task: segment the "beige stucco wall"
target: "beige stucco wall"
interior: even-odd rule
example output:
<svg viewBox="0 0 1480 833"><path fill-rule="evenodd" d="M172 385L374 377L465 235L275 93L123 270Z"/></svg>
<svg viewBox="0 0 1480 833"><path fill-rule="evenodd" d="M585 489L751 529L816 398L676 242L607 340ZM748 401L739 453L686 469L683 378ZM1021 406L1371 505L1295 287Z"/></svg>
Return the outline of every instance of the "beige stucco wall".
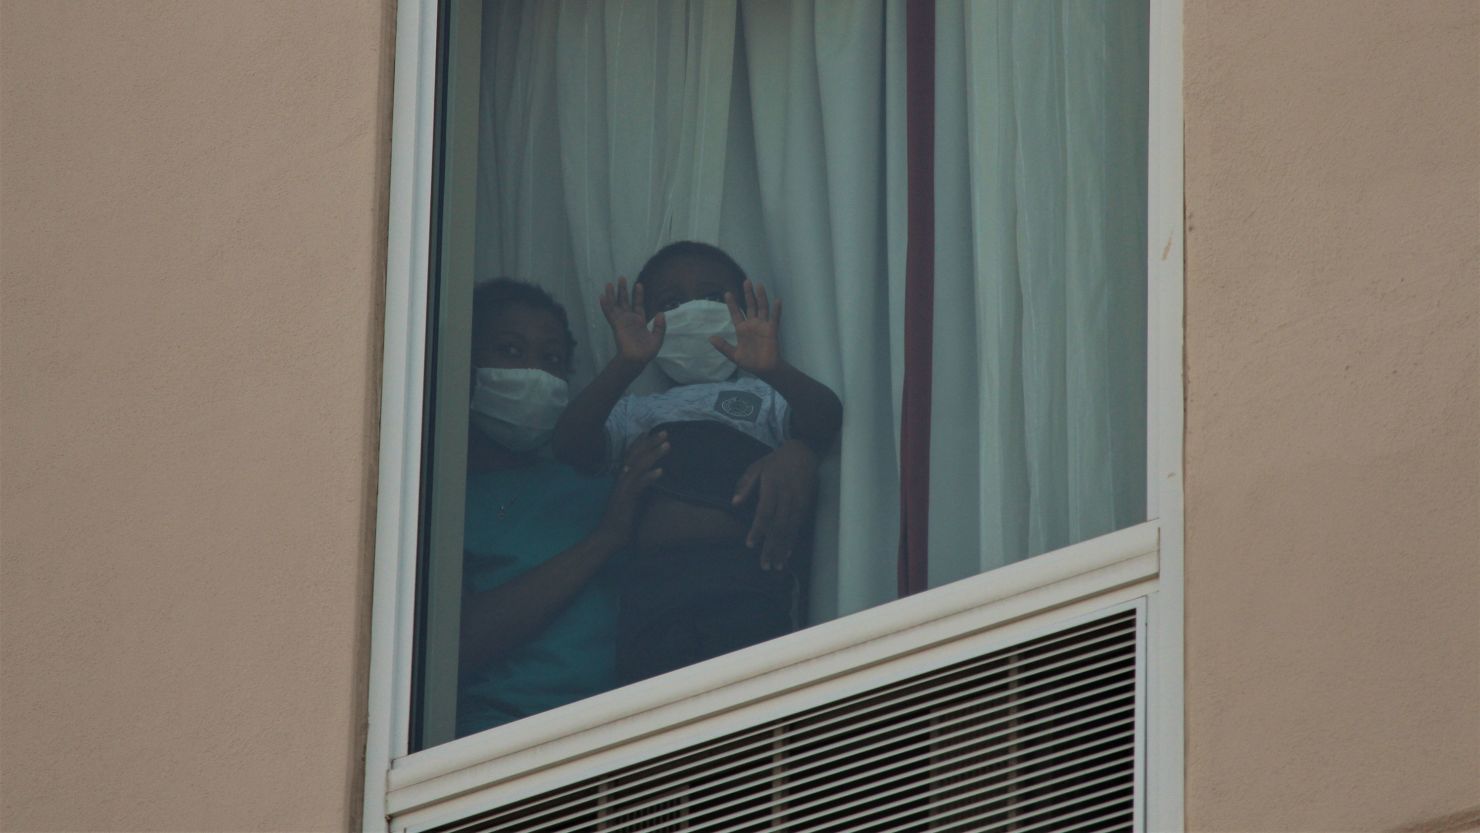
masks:
<svg viewBox="0 0 1480 833"><path fill-rule="evenodd" d="M391 17L388 1L80 3L6 0L0 6L0 758L0 826L7 830L343 830L356 811L374 459ZM1193 830L1384 830L1480 806L1480 359L1480 4L1189 0L1186 14L1188 259L1187 326L1188 819Z"/></svg>
<svg viewBox="0 0 1480 833"><path fill-rule="evenodd" d="M1194 831L1382 831L1480 807L1480 286L1480 2L1232 2L1191 0L1186 7L1187 393L1186 476L1188 819Z"/></svg>
<svg viewBox="0 0 1480 833"><path fill-rule="evenodd" d="M0 826L7 830L344 830L356 815L365 661L387 172L392 11L383 0L76 2L4 0L0 15L0 633Z"/></svg>

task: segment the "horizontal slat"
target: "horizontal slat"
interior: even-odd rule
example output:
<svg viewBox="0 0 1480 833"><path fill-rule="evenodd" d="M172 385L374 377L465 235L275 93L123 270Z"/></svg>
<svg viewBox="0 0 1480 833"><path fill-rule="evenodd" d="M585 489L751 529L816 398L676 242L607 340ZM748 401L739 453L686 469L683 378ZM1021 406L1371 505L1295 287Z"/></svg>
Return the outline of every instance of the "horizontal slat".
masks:
<svg viewBox="0 0 1480 833"><path fill-rule="evenodd" d="M1101 809L1091 810L1094 815L1072 819L1066 819L1063 824L1053 828L1053 833L1116 833L1116 831L1133 831L1134 819L1133 811L1126 801L1111 801L1105 803ZM1119 824L1109 828L1105 825L1114 820L1119 820Z"/></svg>
<svg viewBox="0 0 1480 833"><path fill-rule="evenodd" d="M975 633L1022 618L1025 603L1037 611L1066 607L1157 577L1158 525L1149 521L918 594L828 622L738 652L557 709L538 720L524 720L397 759L388 775L388 811L397 815L444 801L446 797L508 781L534 769L551 767L693 720L704 713L695 698L723 689L734 695L730 708L766 700L833 677L846 669L878 665L968 633Z"/></svg>
<svg viewBox="0 0 1480 833"><path fill-rule="evenodd" d="M788 794L793 802L804 797L795 788L806 783L818 783L817 791L839 786L839 781L829 767L844 763L851 769L877 761L893 759L892 766L916 762L928 762L953 749L970 749L978 756L990 751L1008 750L1001 759L1027 756L1038 746L1051 742L1035 743L1039 738L1035 734L1042 720L1018 729L994 732L993 736L1008 736L1007 740L988 747L983 746L983 736L971 737L968 732L977 727L969 726L946 737L921 733L920 739L907 746L885 747L879 754L864 758L844 756L839 760L823 760L793 771L798 773L813 772L810 776L788 778ZM1062 731L1089 723L1098 723L1070 738L1060 738L1059 743L1109 728L1103 723L1109 715L1103 712L1065 723L1066 713L1060 712L1056 716L1060 722L1047 728ZM514 824L526 830L530 824L557 824L574 820L589 810L567 814L562 818L550 818L548 811L506 819L505 829ZM610 811L624 813L638 812L673 800L671 783L641 806L612 806ZM770 764L759 769L760 775L742 772L724 779L734 785L723 793L746 789L748 781L769 778ZM1118 723L1125 732L1131 730L1130 701L1127 696L1120 710L1126 715ZM703 785L706 799L719 798L714 789L718 784L711 782ZM848 781L869 780L869 773L861 772ZM909 752L917 753L902 762L898 756ZM1083 711L1096 705L1092 703L1074 711ZM724 760L722 765L728 768L731 762ZM573 799L589 801L572 795ZM949 738L953 743L943 744Z"/></svg>
<svg viewBox="0 0 1480 833"><path fill-rule="evenodd" d="M1027 716L1050 712L1059 717L1079 709L1067 710L1088 695L1064 699L1063 692L1090 681L1072 678L1090 671L1134 662L1126 645L1110 644L1083 655L1062 659L1043 669L1033 668L1033 660L1017 660L1013 667L1019 669L1016 676L993 688L991 692L1015 690L1013 703L985 713L971 713L972 703L966 702L944 712L927 712L907 720L889 722L872 730L862 731L839 718L830 722L838 728L816 737L842 739L822 747L811 747L811 736L807 754L791 758L792 766L868 738L885 737L876 746L885 746L907 726L925 724L934 732L966 722L981 722L991 713L1016 709L1016 732L1036 724L1025 720ZM630 804L651 796L664 796L660 800L666 800L667 783L713 766L707 755L690 753L686 764L668 769L660 762L640 767L647 776L631 782L624 777L622 811L634 811L642 808ZM771 728L753 733L755 740L735 753L750 751L750 758L731 761L727 751L727 765L768 760L774 754ZM887 715L889 709L912 712L929 708L931 703L912 703L906 707L892 702L871 705L870 711ZM531 816L480 829L487 831L514 831L536 821L537 817ZM1106 660L1062 671L1076 662L1107 655ZM559 807L547 806L537 816L544 817L559 813ZM1060 670L1058 674L1041 678L1041 671ZM784 726L793 726L802 721L794 719L780 722ZM1123 672L1109 671L1095 679L1115 676ZM1116 634L1127 639L1134 634L1127 630ZM1071 683L1052 688L1045 686L1066 681ZM952 699L961 699L965 693L957 691ZM558 819L550 818L538 823L550 823ZM935 686L934 691L944 690L945 686ZM571 802L578 803L584 799L575 797Z"/></svg>
<svg viewBox="0 0 1480 833"><path fill-rule="evenodd" d="M931 723L931 714L907 722L911 724L925 723L924 731L919 732L925 739L902 749L897 744L898 735L889 735L888 727L859 735L855 738L836 741L798 756L788 757L788 767L796 773L819 768L822 773L800 779L803 783L829 776L827 768L844 759L857 766L926 746L940 747L943 740L955 740L980 729L982 714L968 712L964 706L947 712L952 718ZM1101 691L1084 692L1072 697L1062 697L1065 691L1083 684L1078 680L1073 685L1061 686L1032 699L1025 698L1014 726L996 731L992 737L1029 734L1045 721L1059 720L1104 705L1093 700ZM624 782L624 799L611 807L613 811L634 812L669 799L667 783L680 778L663 779L660 772L642 780L648 789L625 793L631 785ZM546 824L566 820L562 818L549 818L557 809L549 806L536 814L509 820L502 824L478 828L482 831L511 831L536 823ZM1096 679L1111 678L1113 688L1129 689L1130 682L1118 679L1125 672L1109 672ZM848 747L850 743L865 738L875 740L861 749ZM737 775L705 786L710 790L744 776ZM751 762L769 760L771 753L750 758ZM1123 695L1126 711L1130 708L1128 690ZM968 738L957 743L979 742L985 738ZM713 761L705 760L702 765L713 767ZM645 804L633 804L645 798L650 800ZM696 771L692 765L686 773ZM572 804L584 800L577 797Z"/></svg>
<svg viewBox="0 0 1480 833"><path fill-rule="evenodd" d="M1133 749L1129 744L1095 753L1082 761L1070 760L1029 776L1021 775L1004 780L1000 777L1008 771L991 771L947 784L933 787L923 792L909 789L915 784L906 783L883 791L877 788L893 781L908 780L908 775L900 775L878 782L867 782L848 790L834 792L821 788L829 799L851 796L865 791L868 809L856 811L841 818L830 819L831 824L847 824L881 812L912 805L913 809L897 812L887 818L871 820L875 824L892 820L919 810L920 802L985 781L991 782L985 789L997 788L1011 783L1021 783L1031 777L1092 761L1105 765L1115 764L1117 756L1130 762ZM824 811L798 812L807 810L818 802L796 802L797 795L788 790L784 796L773 799L764 809L787 807L787 820L793 824L802 824L838 811L831 808ZM690 822L684 827L685 833L700 833L714 829L742 814L732 813L721 817L696 823ZM1104 745L1102 740L1080 746L1079 750ZM1134 735L1129 730L1123 737L1129 739ZM886 801L881 801L891 796L899 796Z"/></svg>
<svg viewBox="0 0 1480 833"><path fill-rule="evenodd" d="M788 769L800 773L819 768L823 774L791 780L804 782L827 776L829 767L843 760L856 765L896 756L924 745L937 750L951 747L943 740L956 740L958 745L979 743L986 738L969 736L974 731L980 731L980 726L973 722L976 715L968 713L951 720L936 723L920 734L925 739L904 747L886 736L860 749L849 749L841 742L828 745L826 751L839 753L821 757L816 749L806 756L787 757ZM1100 692L1087 692L1073 699L1042 704L1031 711L1036 714L1046 714L1036 720L1019 723L1010 728L997 730L989 737L1022 736L1029 734L1046 721L1062 719L1091 709L1104 708L1104 704L1093 701L1093 695ZM1127 689L1122 696L1124 710L1129 716L1131 705L1129 688L1132 683L1117 681L1113 687ZM954 731L940 732L940 728L949 726ZM877 737L879 733L870 733L869 737ZM1066 708L1071 704L1078 704L1073 708ZM1092 716L1086 720L1100 719Z"/></svg>
<svg viewBox="0 0 1480 833"><path fill-rule="evenodd" d="M1127 719L1119 722L1119 732L1113 736L1104 736L1107 726L1097 725L1071 736L1045 741L1002 744L998 747L1014 747L994 760L982 763L989 764L1014 758L1029 759L1042 747L1070 743L1096 733L1102 734L1092 741L1041 759L1035 759L981 776L974 780L991 777L1007 783L1021 782L1026 776L1010 777L1026 768L1036 766L1040 770L1032 775L1040 777L1049 772L1061 769L1073 763L1060 762L1048 767L1044 764L1085 749L1103 745L1116 740L1127 743L1133 732L1132 720ZM786 797L770 803L789 803L792 812L787 815L795 819L798 811L807 809L819 802L802 800L809 795L818 794L820 801L838 797L832 790L840 783L826 781L826 770L809 780L818 783L817 787L804 793L794 790L796 780L788 780ZM865 771L855 775L850 781L862 781L861 787L849 792L855 792L872 787L877 788L899 780L908 780L908 773L881 780L872 778L872 774ZM572 814L563 819L546 819L539 823L526 816L521 823L528 829L530 824L555 824L574 821L584 814ZM927 749L914 759L928 761L935 757L937 769L943 765L957 763L953 761L941 761L940 756ZM662 800L643 808L627 808L619 814L624 815L637 810L649 809L674 800L675 794L670 791ZM720 808L709 803L718 796L708 793L707 788L702 797L706 805L700 815L707 815ZM705 830L705 824L694 825L692 820L685 830ZM1102 749L1084 763L1102 758L1108 753ZM772 777L764 769L758 773L762 780ZM933 791L962 788L960 783ZM728 807L744 802L740 800L727 802ZM1132 750L1125 745L1128 761ZM626 829L622 827L608 827L613 830ZM750 807L747 812L754 811L755 807ZM811 818L819 814L804 817Z"/></svg>
<svg viewBox="0 0 1480 833"><path fill-rule="evenodd" d="M1060 804L1046 806L1024 812L1017 812L1012 808L983 811L962 819L942 825L932 826L932 833L949 833L954 830L982 830L984 824L994 818L1004 820L1010 817L1014 824L1013 833L1031 833L1038 830L1054 829L1065 820L1063 816L1068 807L1073 807L1073 815L1086 811L1073 806L1083 801L1102 798L1118 792L1128 791L1131 786L1129 773L1113 773L1091 781L1089 787L1109 782L1113 784L1085 796L1077 797L1072 804ZM1113 806L1118 799L1112 799L1090 808L1095 811ZM1076 788L1059 791L1058 796L1071 792Z"/></svg>
<svg viewBox="0 0 1480 833"><path fill-rule="evenodd" d="M1056 648L1034 658L1034 664L1028 673L1034 674L1081 664L1087 655L1082 651L1085 646L1099 646L1108 640L1123 639L1132 636L1134 620L1111 620L1106 628L1109 632L1097 634L1081 643L1060 644L1073 637L1061 635L1042 644ZM895 701L878 699L878 695L871 694L864 698L852 698L809 712L804 719L812 726L837 726L835 734L854 734L862 716L896 710ZM971 676L949 679L951 673L958 673L953 666L915 679L936 683L922 691L913 693L925 694L944 690L993 675L1007 673L1024 665L1023 661L1010 659L1019 653L1017 651L995 653L978 661L985 669ZM768 747L773 724L767 725L733 735L732 739L755 738L749 749ZM629 770L634 773L653 770L671 773L670 762L664 758L651 763L636 765ZM1124 644L1117 643L1092 653L1096 656L1107 651L1120 652L1128 650ZM859 699L875 700L874 705L853 712ZM1060 657L1055 663L1038 665L1037 660L1052 657ZM704 754L702 749L687 756L702 759ZM813 723L814 718L827 714L829 719ZM795 723L797 718L778 721L784 725ZM947 681L939 682L940 677L947 677Z"/></svg>
<svg viewBox="0 0 1480 833"><path fill-rule="evenodd" d="M1059 751L1041 759L1002 768L920 792L920 773L905 771L882 777L873 772L861 772L848 779L810 779L815 786L799 790L795 779L786 778L785 795L774 798L767 806L787 805L790 818L809 819L819 814L808 812L818 805L866 792L866 801L877 802L901 792L912 791L908 800L917 800L921 795L962 788L968 783L991 778L997 787L1018 783L1028 776L1017 775L1023 768L1034 766L1039 768L1038 776L1068 765L1043 766L1057 759L1118 742L1127 744L1133 736L1133 724L1125 720L1116 735L1098 738L1066 751ZM707 817L712 813L744 804L743 797L715 803L721 797L705 790L701 797L705 804L694 818L705 817L703 821L691 820L687 831L707 830L731 816ZM928 755L931 765L927 769L934 773L959 763L937 755ZM1032 752L1049 744L1025 744L1004 759L1029 758ZM1088 757L1098 760L1109 754L1104 748ZM1081 738L1085 732L1074 738L1060 739L1052 743L1060 744ZM942 776L933 773L928 780L939 781Z"/></svg>
<svg viewBox="0 0 1480 833"><path fill-rule="evenodd" d="M470 833L597 833L737 833L750 830L874 833L920 829L924 818L931 831L1011 829L1023 833L1038 829L1061 833L1131 815L1135 759L1135 612L1127 611L773 721L437 829Z"/></svg>
<svg viewBox="0 0 1480 833"><path fill-rule="evenodd" d="M977 808L977 814L972 815L971 820L978 824L988 823L997 824L1010 820L1016 822L1030 816L1017 811L1018 795L1004 795L972 805L958 806L947 811L947 817ZM1123 762L1112 761L1093 769L1102 769L1108 766L1120 766L1117 771L1105 772L1098 777L1053 794L1064 795L1086 786L1090 787L1116 780L1123 780L1128 787L1131 782L1131 772L1118 770L1125 769ZM874 820L862 827L850 827L850 833L871 833L880 824L891 823L906 814L896 814L886 819ZM1045 781L1043 787L1075 777L1073 773L1050 781ZM1038 812L1047 812L1055 808L1043 808ZM932 830L946 830L946 827L932 827ZM982 789L974 793L980 795L988 790ZM988 805L997 805L990 809L982 809Z"/></svg>

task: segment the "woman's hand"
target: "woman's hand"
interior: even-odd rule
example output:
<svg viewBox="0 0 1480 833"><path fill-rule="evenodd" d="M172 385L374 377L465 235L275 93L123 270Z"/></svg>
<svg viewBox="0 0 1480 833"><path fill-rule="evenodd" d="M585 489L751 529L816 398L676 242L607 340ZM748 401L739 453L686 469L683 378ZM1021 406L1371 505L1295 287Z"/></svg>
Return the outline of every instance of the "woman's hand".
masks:
<svg viewBox="0 0 1480 833"><path fill-rule="evenodd" d="M790 440L751 465L737 483L733 504L739 506L752 499L756 500L755 519L745 541L750 548L761 544L761 566L763 570L782 570L794 551L800 534L811 516L816 497L818 456L809 446L797 440Z"/></svg>
<svg viewBox="0 0 1480 833"><path fill-rule="evenodd" d="M518 648L537 636L582 590L608 559L626 545L632 533L633 517L642 494L663 472L654 465L667 451L666 434L644 436L635 442L607 503L605 515L595 531L575 545L552 556L501 585L465 596L461 610L461 647L458 662L463 669L475 669Z"/></svg>
<svg viewBox="0 0 1480 833"><path fill-rule="evenodd" d="M639 503L647 488L661 477L663 471L655 465L671 449L667 439L667 431L644 435L636 440L630 448L607 503L606 511L599 527L600 532L610 537L619 544L624 544L630 539Z"/></svg>
<svg viewBox="0 0 1480 833"><path fill-rule="evenodd" d="M727 292L724 297L736 331L737 345L730 345L720 336L712 336L710 340L714 347L742 369L758 376L764 376L777 368L781 362L778 337L782 303L778 298L773 305L769 302L764 285L745 280L743 284L746 310L742 313L733 294Z"/></svg>
<svg viewBox="0 0 1480 833"><path fill-rule="evenodd" d="M652 330L648 329L644 306L644 292L642 284L634 284L630 297L625 277L620 277L616 285L607 284L599 300L599 305L612 330L619 357L624 361L643 367L656 356L662 344L666 325L663 313L659 313L654 317Z"/></svg>

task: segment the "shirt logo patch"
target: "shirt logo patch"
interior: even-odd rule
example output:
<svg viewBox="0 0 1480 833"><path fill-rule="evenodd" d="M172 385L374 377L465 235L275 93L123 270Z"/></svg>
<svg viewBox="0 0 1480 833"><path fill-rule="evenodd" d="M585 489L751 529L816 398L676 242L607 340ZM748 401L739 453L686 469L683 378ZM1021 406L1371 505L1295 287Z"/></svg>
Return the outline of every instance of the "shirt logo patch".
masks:
<svg viewBox="0 0 1480 833"><path fill-rule="evenodd" d="M739 421L757 422L761 406L761 397L756 394L741 390L728 390L719 392L714 406L715 410L727 417Z"/></svg>

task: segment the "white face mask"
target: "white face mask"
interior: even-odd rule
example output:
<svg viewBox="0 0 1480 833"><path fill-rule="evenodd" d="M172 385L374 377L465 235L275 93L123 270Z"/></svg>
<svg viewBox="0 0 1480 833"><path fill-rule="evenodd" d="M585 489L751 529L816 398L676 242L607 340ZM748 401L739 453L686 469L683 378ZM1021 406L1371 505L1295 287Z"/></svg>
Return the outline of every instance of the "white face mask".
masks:
<svg viewBox="0 0 1480 833"><path fill-rule="evenodd" d="M474 424L497 443L512 451L527 451L540 447L549 441L556 423L568 402L568 385L565 381L543 370L524 368L476 368L470 406Z"/></svg>
<svg viewBox="0 0 1480 833"><path fill-rule="evenodd" d="M663 343L655 360L659 368L678 384L688 384L725 381L734 374L736 367L725 355L717 350L709 340L711 336L719 335L732 344L736 341L735 330L727 305L716 301L693 300L665 313L666 330Z"/></svg>

